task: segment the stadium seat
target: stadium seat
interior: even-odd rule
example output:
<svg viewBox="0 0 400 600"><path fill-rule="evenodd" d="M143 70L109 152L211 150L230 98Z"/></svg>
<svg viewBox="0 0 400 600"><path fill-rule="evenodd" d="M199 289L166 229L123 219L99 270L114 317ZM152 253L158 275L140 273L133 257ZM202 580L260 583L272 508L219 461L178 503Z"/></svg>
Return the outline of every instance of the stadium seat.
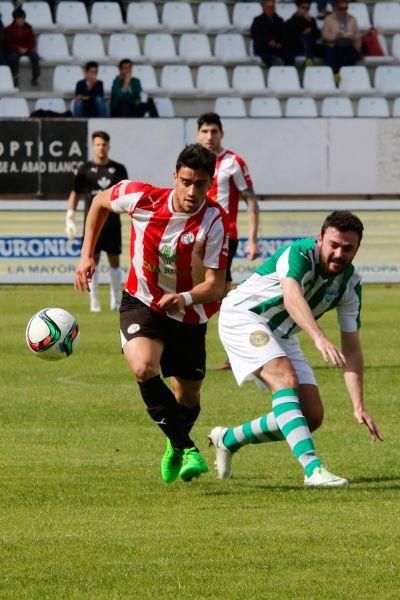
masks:
<svg viewBox="0 0 400 600"><path fill-rule="evenodd" d="M333 72L331 68L327 66L312 66L306 68L304 72L303 87L305 91L310 93L314 96L324 96L338 93L335 83Z"/></svg>
<svg viewBox="0 0 400 600"><path fill-rule="evenodd" d="M65 35L57 33L52 33L48 34L42 34L38 36L37 45L37 51L42 60L52 63L57 62L67 62L71 60L71 56L70 56Z"/></svg>
<svg viewBox="0 0 400 600"><path fill-rule="evenodd" d="M276 13L285 21L292 17L295 12L296 12L297 8L295 3L293 2L277 2L276 5Z"/></svg>
<svg viewBox="0 0 400 600"><path fill-rule="evenodd" d="M386 64L392 63L394 61L394 57L390 55L387 42L385 36L382 34L378 33L378 40L380 44L382 50L384 54L383 56L364 56L363 59L367 65Z"/></svg>
<svg viewBox="0 0 400 600"><path fill-rule="evenodd" d="M15 7L11 1L1 1L0 4L0 14L2 18L3 26L5 27L12 23L12 13Z"/></svg>
<svg viewBox="0 0 400 600"><path fill-rule="evenodd" d="M108 94L111 90L113 82L116 76L118 76L119 72L118 68L114 65L99 65L98 79L103 82L104 91Z"/></svg>
<svg viewBox="0 0 400 600"><path fill-rule="evenodd" d="M314 98L288 98L286 105L285 114L286 117L301 118L313 118L318 116L316 104Z"/></svg>
<svg viewBox="0 0 400 600"><path fill-rule="evenodd" d="M59 28L63 30L69 30L73 31L81 29L89 29L89 23L86 8L84 2L76 1L69 2L65 1L60 1L56 7L56 23Z"/></svg>
<svg viewBox="0 0 400 600"><path fill-rule="evenodd" d="M77 59L84 62L90 60L100 61L105 59L105 53L102 35L98 34L80 33L75 35L73 39L72 50L72 55Z"/></svg>
<svg viewBox="0 0 400 600"><path fill-rule="evenodd" d="M162 68L161 77L161 87L171 95L181 95L188 96L195 95L196 91L194 86L192 74L190 67L186 65L166 65Z"/></svg>
<svg viewBox="0 0 400 600"><path fill-rule="evenodd" d="M136 77L140 79L143 90L147 93L152 94L161 92L161 90L157 83L156 74L153 66L146 64L144 65L134 65L132 73L134 77Z"/></svg>
<svg viewBox="0 0 400 600"><path fill-rule="evenodd" d="M277 98L253 98L250 103L249 116L252 117L278 118L283 116L282 111L281 104Z"/></svg>
<svg viewBox="0 0 400 600"><path fill-rule="evenodd" d="M215 61L215 57L212 56L209 38L206 34L184 34L180 37L179 46L179 55L183 62L192 63L192 64L209 63Z"/></svg>
<svg viewBox="0 0 400 600"><path fill-rule="evenodd" d="M53 87L54 91L69 94L74 93L77 81L81 80L83 77L82 69L78 66L70 65L55 66L53 77Z"/></svg>
<svg viewBox="0 0 400 600"><path fill-rule="evenodd" d="M206 95L229 95L232 91L229 85L227 72L224 66L201 65L198 70L196 82L196 86L199 93Z"/></svg>
<svg viewBox="0 0 400 600"><path fill-rule="evenodd" d="M373 19L374 27L385 33L391 33L400 31L400 4L397 2L375 2L373 9Z"/></svg>
<svg viewBox="0 0 400 600"><path fill-rule="evenodd" d="M91 13L91 24L95 26L98 29L105 31L116 31L125 29L126 25L123 21L121 9L118 2L97 2L97 1L92 4Z"/></svg>
<svg viewBox="0 0 400 600"><path fill-rule="evenodd" d="M151 63L167 63L180 62L180 58L176 52L174 40L172 35L167 33L154 33L146 35L144 42L144 55Z"/></svg>
<svg viewBox="0 0 400 600"><path fill-rule="evenodd" d="M214 54L217 60L226 63L233 63L248 62L249 58L247 54L244 38L241 34L237 33L217 34L215 41Z"/></svg>
<svg viewBox="0 0 400 600"><path fill-rule="evenodd" d="M166 117L167 118L171 117L175 117L175 112L173 104L170 98L159 97L155 97L154 100L160 118Z"/></svg>
<svg viewBox="0 0 400 600"><path fill-rule="evenodd" d="M240 93L242 96L251 95L249 96L258 95L267 95L267 90L265 84L263 69L259 66L236 66L233 71L232 86L235 91Z"/></svg>
<svg viewBox="0 0 400 600"><path fill-rule="evenodd" d="M340 76L340 80L339 89L347 94L351 96L360 96L375 93L371 85L367 68L364 66L350 66L348 67L342 67L339 72Z"/></svg>
<svg viewBox="0 0 400 600"><path fill-rule="evenodd" d="M128 58L134 62L143 62L144 58L141 53L138 39L136 34L124 33L114 33L109 36L108 49L108 54L109 58L119 60L126 58Z"/></svg>
<svg viewBox="0 0 400 600"><path fill-rule="evenodd" d="M374 86L378 92L385 96L396 96L400 95L400 66L378 66L375 71Z"/></svg>
<svg viewBox="0 0 400 600"><path fill-rule="evenodd" d="M395 34L392 39L392 54L394 58L396 61L400 61L400 34Z"/></svg>
<svg viewBox="0 0 400 600"><path fill-rule="evenodd" d="M354 112L351 100L348 98L327 97L323 99L321 109L321 116L328 118L332 117L349 118L354 117Z"/></svg>
<svg viewBox="0 0 400 600"><path fill-rule="evenodd" d="M287 66L283 67L277 66L273 66L268 70L267 86L269 90L279 95L303 94L303 90L301 88L297 69L293 66Z"/></svg>
<svg viewBox="0 0 400 600"><path fill-rule="evenodd" d="M0 117L5 118L25 118L29 117L29 110L27 100L24 98L7 97L0 99Z"/></svg>
<svg viewBox="0 0 400 600"><path fill-rule="evenodd" d="M197 19L199 26L203 31L207 32L229 31L233 27L230 22L227 6L224 2L214 2L204 1L199 4Z"/></svg>
<svg viewBox="0 0 400 600"><path fill-rule="evenodd" d="M216 99L214 107L214 111L222 117L247 117L245 104L243 98L238 98L220 97Z"/></svg>
<svg viewBox="0 0 400 600"><path fill-rule="evenodd" d="M26 21L31 25L35 32L42 30L48 30L52 29L56 27L53 22L49 4L43 1L38 2L25 2L23 8L26 14Z"/></svg>
<svg viewBox="0 0 400 600"><path fill-rule="evenodd" d="M140 32L156 31L161 29L161 25L159 21L156 7L153 2L130 2L128 6L127 15L127 25L135 31Z"/></svg>
<svg viewBox="0 0 400 600"><path fill-rule="evenodd" d="M393 103L392 116L398 118L400 117L400 97L398 98L396 98Z"/></svg>
<svg viewBox="0 0 400 600"><path fill-rule="evenodd" d="M191 5L187 2L183 1L181 2L165 2L162 9L162 15L161 20L163 27L171 32L190 31L196 31L199 27L195 24Z"/></svg>
<svg viewBox="0 0 400 600"><path fill-rule="evenodd" d="M0 94L8 94L17 92L19 89L14 86L12 74L10 68L7 66L0 66Z"/></svg>
<svg viewBox="0 0 400 600"><path fill-rule="evenodd" d="M367 31L371 26L371 22L367 6L365 3L359 2L350 2L348 9L348 13L356 18L358 26L361 31Z"/></svg>
<svg viewBox="0 0 400 600"><path fill-rule="evenodd" d="M262 13L262 9L261 5L257 2L238 2L234 4L233 15L232 19L235 30L242 32L248 32L255 17Z"/></svg>
<svg viewBox="0 0 400 600"><path fill-rule="evenodd" d="M388 104L386 99L381 97L379 98L364 97L359 99L357 107L357 117L372 118L384 118L389 117L389 109Z"/></svg>
<svg viewBox="0 0 400 600"><path fill-rule="evenodd" d="M67 110L64 98L40 98L36 100L35 106L35 110L49 110L55 112L63 113Z"/></svg>

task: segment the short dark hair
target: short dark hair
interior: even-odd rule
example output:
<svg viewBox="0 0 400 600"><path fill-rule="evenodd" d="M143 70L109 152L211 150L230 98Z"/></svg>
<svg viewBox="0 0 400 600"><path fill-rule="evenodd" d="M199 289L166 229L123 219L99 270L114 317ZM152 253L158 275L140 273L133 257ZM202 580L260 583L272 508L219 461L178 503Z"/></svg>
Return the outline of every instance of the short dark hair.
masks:
<svg viewBox="0 0 400 600"><path fill-rule="evenodd" d="M90 61L85 64L84 69L86 72L90 69L92 68L96 68L98 71L99 66L97 62L95 61Z"/></svg>
<svg viewBox="0 0 400 600"><path fill-rule="evenodd" d="M20 7L18 8L17 8L13 11L12 16L14 20L21 17L26 18L26 14L24 10Z"/></svg>
<svg viewBox="0 0 400 600"><path fill-rule="evenodd" d="M336 210L327 216L322 226L321 231L321 235L323 236L327 228L331 227L335 228L341 232L346 232L351 231L357 233L359 238L359 243L361 242L363 235L363 231L364 229L363 224L359 218L348 210Z"/></svg>
<svg viewBox="0 0 400 600"><path fill-rule="evenodd" d="M110 136L107 132L100 130L98 131L93 132L91 137L92 141L97 137L101 138L102 139L108 143L110 142Z"/></svg>
<svg viewBox="0 0 400 600"><path fill-rule="evenodd" d="M203 114L199 116L198 121L197 119L198 130L200 130L202 126L206 124L209 125L213 124L217 125L222 133L223 129L220 117L217 113L213 112L209 112L207 113L203 113Z"/></svg>
<svg viewBox="0 0 400 600"><path fill-rule="evenodd" d="M178 173L182 166L190 168L196 171L201 171L207 173L212 181L215 171L216 159L216 155L212 152L200 144L196 143L196 144L187 145L178 156L176 166L176 172Z"/></svg>
<svg viewBox="0 0 400 600"><path fill-rule="evenodd" d="M118 65L118 68L121 69L124 64L128 64L133 65L132 61L130 59L126 58L120 61Z"/></svg>

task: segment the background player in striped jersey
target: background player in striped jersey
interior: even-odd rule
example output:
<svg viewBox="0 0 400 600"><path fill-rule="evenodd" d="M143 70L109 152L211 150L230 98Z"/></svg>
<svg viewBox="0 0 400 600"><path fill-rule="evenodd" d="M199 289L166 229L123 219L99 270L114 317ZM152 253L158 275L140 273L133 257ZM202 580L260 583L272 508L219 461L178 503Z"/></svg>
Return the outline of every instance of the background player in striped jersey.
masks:
<svg viewBox="0 0 400 600"><path fill-rule="evenodd" d="M197 121L198 127L197 138L202 145L217 154L216 167L211 188L208 195L211 200L219 203L228 214L229 226L229 248L225 290L224 296L230 291L232 284L231 264L238 248L238 232L237 223L239 200L243 199L247 204L248 216L248 241L246 252L249 260L253 260L259 256L257 239L259 220L259 209L257 200L253 190L253 183L247 166L243 158L236 153L222 147L222 141L224 134L219 114L210 112L202 114ZM229 360L220 368L225 369L230 368Z"/></svg>
<svg viewBox="0 0 400 600"><path fill-rule="evenodd" d="M109 212L128 213L131 219L131 266L120 309L121 340L124 354L136 378L149 414L167 437L167 450L161 462L161 475L168 484L180 476L185 482L207 471L207 465L190 436L190 431L200 412L200 388L205 375L205 338L207 321L218 309L218 301L223 296L227 255L227 228L226 215L221 207L206 198L215 169L215 155L197 143L185 148L178 157L174 175L175 189L158 188L148 184L127 180L96 196L87 219L81 258L75 277L75 288L82 291L88 288L95 269L93 253L98 233ZM160 378L160 370L165 377L171 377L173 393Z"/></svg>
<svg viewBox="0 0 400 600"><path fill-rule="evenodd" d="M251 276L224 299L220 312L219 333L231 362L234 375L239 385L250 378L264 386L268 386L272 393L272 412L238 427L229 428L215 427L208 437L216 449L218 477L230 477L232 454L244 445L285 439L305 471L305 484L315 486L339 486L347 484L347 480L330 474L318 458L310 433L321 425L323 418L323 407L313 372L293 334L301 329L311 337L324 359L343 369L345 381L357 422L367 426L374 441L381 438L374 422L365 409L363 394L363 360L359 335L361 302L361 280L352 263L362 238L363 226L360 220L348 211L335 211L326 218L317 240L306 238L281 248ZM324 313L336 307L341 334L341 350L329 341L317 321Z"/></svg>

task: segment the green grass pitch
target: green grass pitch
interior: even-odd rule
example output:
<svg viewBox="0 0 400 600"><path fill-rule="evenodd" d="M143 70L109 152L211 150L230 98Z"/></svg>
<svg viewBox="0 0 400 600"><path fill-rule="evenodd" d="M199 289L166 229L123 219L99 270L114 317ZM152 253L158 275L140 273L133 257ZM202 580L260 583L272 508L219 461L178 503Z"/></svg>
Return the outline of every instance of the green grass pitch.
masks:
<svg viewBox="0 0 400 600"><path fill-rule="evenodd" d="M385 437L385 443L371 444L367 430L355 423L340 371L325 365L307 338L302 340L316 372L326 410L325 424L314 436L318 451L332 471L351 480L349 488L333 490L304 489L302 471L284 443L252 446L241 450L234 458L235 479L217 482L213 471L193 483L162 484L158 464L165 446L161 434L148 418L130 372L120 352L117 315L106 310L99 314L89 314L87 300L66 286L0 286L0 475L0 599L121 599L125 598L218 599L353 599L399 598L399 503L400 481L399 456L399 326L400 286L365 286L362 335L366 367L366 404ZM270 395L260 393L252 383L238 389L230 373L211 370L224 358L213 319L208 334L208 372L202 392L202 412L193 434L212 468L213 454L206 444L206 434L213 425L234 425L270 410ZM75 356L53 365L31 355L23 340L26 323L33 313L46 306L61 306L77 315L81 329L80 347ZM328 334L338 341L335 314L329 314L321 322ZM108 288L100 290L106 306Z"/></svg>

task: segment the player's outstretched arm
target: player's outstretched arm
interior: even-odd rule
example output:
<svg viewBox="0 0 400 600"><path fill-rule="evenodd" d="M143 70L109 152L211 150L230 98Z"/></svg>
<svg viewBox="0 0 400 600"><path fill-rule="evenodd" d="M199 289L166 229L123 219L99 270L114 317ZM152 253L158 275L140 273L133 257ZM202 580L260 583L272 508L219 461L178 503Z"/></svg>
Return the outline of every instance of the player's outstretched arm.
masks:
<svg viewBox="0 0 400 600"><path fill-rule="evenodd" d="M248 227L249 231L248 242L246 250L247 258L250 260L254 260L259 256L258 241L259 215L259 209L258 202L253 190L249 188L240 193L247 205L248 221Z"/></svg>
<svg viewBox="0 0 400 600"><path fill-rule="evenodd" d="M174 314L180 310L186 305L191 304L202 304L222 300L225 287L225 269L217 269L205 268L204 281L196 285L190 290L182 294L165 294L158 303L159 309L170 314Z"/></svg>
<svg viewBox="0 0 400 600"><path fill-rule="evenodd" d="M343 367L346 361L345 357L341 350L329 341L316 321L308 304L304 297L303 290L300 284L293 278L287 277L280 280L283 293L285 309L300 328L311 337L316 347L321 353L326 363L330 362L338 367Z"/></svg>
<svg viewBox="0 0 400 600"><path fill-rule="evenodd" d="M341 332L342 348L344 354L346 358L346 364L344 368L344 376L347 389L353 405L354 416L358 423L367 426L372 437L373 441L383 441L383 437L381 436L375 423L365 409L363 394L363 378L364 368L362 350L358 331L352 332Z"/></svg>
<svg viewBox="0 0 400 600"><path fill-rule="evenodd" d="M95 197L92 203L86 219L84 239L82 247L80 261L75 273L74 285L75 289L82 292L89 291L89 284L95 269L94 254L94 250L98 237L110 211L112 210L111 205L111 188L102 192Z"/></svg>

